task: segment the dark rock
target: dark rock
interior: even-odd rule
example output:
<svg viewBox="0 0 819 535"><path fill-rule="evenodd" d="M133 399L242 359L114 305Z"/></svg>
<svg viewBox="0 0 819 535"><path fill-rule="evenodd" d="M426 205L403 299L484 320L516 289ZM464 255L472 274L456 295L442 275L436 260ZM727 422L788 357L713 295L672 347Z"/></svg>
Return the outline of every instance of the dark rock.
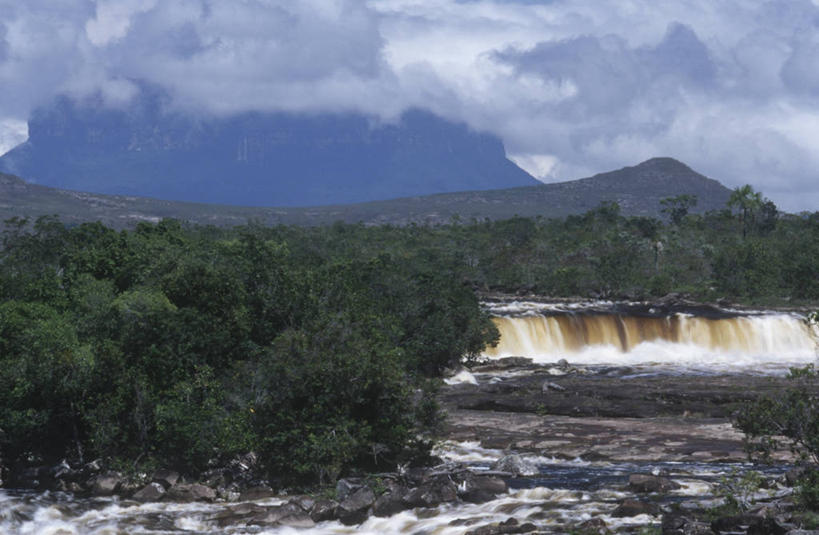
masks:
<svg viewBox="0 0 819 535"><path fill-rule="evenodd" d="M167 497L174 501L185 502L204 501L211 502L215 500L217 496L216 492L213 488L197 483L192 484L178 484L168 490Z"/></svg>
<svg viewBox="0 0 819 535"><path fill-rule="evenodd" d="M538 530L537 526L531 523L520 524L515 518L510 518L507 520L497 524L482 526L473 530L467 531L465 535L494 535L511 534L528 533Z"/></svg>
<svg viewBox="0 0 819 535"><path fill-rule="evenodd" d="M88 486L93 494L99 496L110 496L118 491L123 482L123 478L121 474L117 472L113 472L109 471L98 475L88 482L87 486Z"/></svg>
<svg viewBox="0 0 819 535"><path fill-rule="evenodd" d="M388 491L377 498L373 505L373 515L380 517L387 517L398 513L406 509L407 505L404 501L404 493L397 493Z"/></svg>
<svg viewBox="0 0 819 535"><path fill-rule="evenodd" d="M715 532L731 532L738 531L743 532L752 524L758 521L759 517L755 515L744 514L738 515L724 516L717 518L711 522L711 529Z"/></svg>
<svg viewBox="0 0 819 535"><path fill-rule="evenodd" d="M543 393L551 391L563 392L566 391L566 388L556 383L548 381L545 381L542 385L541 389Z"/></svg>
<svg viewBox="0 0 819 535"><path fill-rule="evenodd" d="M658 476L643 474L630 474L628 484L630 490L640 493L662 493L681 488L679 484L667 478Z"/></svg>
<svg viewBox="0 0 819 535"><path fill-rule="evenodd" d="M637 516L641 514L656 515L660 512L659 508L656 504L644 502L632 499L624 499L612 513L612 516L617 518Z"/></svg>
<svg viewBox="0 0 819 535"><path fill-rule="evenodd" d="M784 526L779 520L773 517L757 517L748 527L746 533L748 535L785 535L789 530L789 528Z"/></svg>
<svg viewBox="0 0 819 535"><path fill-rule="evenodd" d="M314 525L313 521L296 505L291 503L282 505L262 507L262 509L245 518L244 521L247 525L268 526L279 525L286 525L306 523L310 526Z"/></svg>
<svg viewBox="0 0 819 535"><path fill-rule="evenodd" d="M160 484L166 490L172 487L178 483L180 479L180 473L170 470L160 469L153 473L152 481Z"/></svg>
<svg viewBox="0 0 819 535"><path fill-rule="evenodd" d="M164 486L158 482L152 482L133 494L132 499L143 502L153 502L160 501L166 493Z"/></svg>
<svg viewBox="0 0 819 535"><path fill-rule="evenodd" d="M315 523L308 514L302 511L303 512L295 512L282 517L279 519L278 524L284 526L295 528L311 528L315 526Z"/></svg>
<svg viewBox="0 0 819 535"><path fill-rule="evenodd" d="M310 510L310 517L315 522L320 522L337 519L337 511L338 503L331 500L318 500Z"/></svg>
<svg viewBox="0 0 819 535"><path fill-rule="evenodd" d="M211 517L210 520L216 522L221 527L233 525L241 523L246 525L248 519L254 516L265 512L266 508L257 504L249 503L243 503L231 507Z"/></svg>
<svg viewBox="0 0 819 535"><path fill-rule="evenodd" d="M296 497L290 500L289 503L297 505L302 511L308 512L312 510L316 503L316 499L310 496L302 496Z"/></svg>
<svg viewBox="0 0 819 535"><path fill-rule="evenodd" d="M364 486L363 482L357 478L345 478L338 480L336 487L336 497L340 502L346 499L348 496Z"/></svg>
<svg viewBox="0 0 819 535"><path fill-rule="evenodd" d="M340 501L337 510L338 518L343 524L349 525L359 524L367 519L369 508L375 503L375 496L372 490L368 487L362 487L348 495L345 499Z"/></svg>
<svg viewBox="0 0 819 535"><path fill-rule="evenodd" d="M482 475L477 475L469 471L467 476L458 478L458 494L461 499L470 503L484 503L493 499L499 494L507 492L508 487L505 481L498 477Z"/></svg>
<svg viewBox="0 0 819 535"><path fill-rule="evenodd" d="M697 521L690 517L678 512L663 514L662 518L661 529L663 535L713 535L714 533L709 523Z"/></svg>
<svg viewBox="0 0 819 535"><path fill-rule="evenodd" d="M59 480L68 482L71 481L76 481L82 477L81 471L73 469L65 459L58 464L51 468L51 477L55 480Z"/></svg>
<svg viewBox="0 0 819 535"><path fill-rule="evenodd" d="M537 465L531 459L519 454L506 455L494 463L491 469L510 473L516 476L526 476L537 475L539 472Z"/></svg>
<svg viewBox="0 0 819 535"><path fill-rule="evenodd" d="M417 487L411 490L404 496L403 500L406 505L411 508L418 507L434 507L442 503L456 501L458 497L456 485L449 476L444 474L432 477Z"/></svg>

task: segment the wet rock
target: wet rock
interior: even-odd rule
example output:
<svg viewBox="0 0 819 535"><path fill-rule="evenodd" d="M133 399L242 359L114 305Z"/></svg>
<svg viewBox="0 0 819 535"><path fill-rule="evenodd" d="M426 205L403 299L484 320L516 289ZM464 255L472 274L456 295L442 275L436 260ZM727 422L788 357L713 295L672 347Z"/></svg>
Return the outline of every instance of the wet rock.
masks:
<svg viewBox="0 0 819 535"><path fill-rule="evenodd" d="M797 529L793 529L789 531L788 531L786 535L819 535L819 530L807 530Z"/></svg>
<svg viewBox="0 0 819 535"><path fill-rule="evenodd" d="M681 488L679 484L665 477L643 474L630 474L628 484L629 489L638 493L662 493Z"/></svg>
<svg viewBox="0 0 819 535"><path fill-rule="evenodd" d="M655 515L660 513L659 507L655 504L632 499L624 499L611 514L611 516L619 518L637 516L642 514Z"/></svg>
<svg viewBox="0 0 819 535"><path fill-rule="evenodd" d="M511 473L516 476L528 476L537 475L539 472L537 465L531 459L519 454L513 454L502 457L491 466L493 470Z"/></svg>
<svg viewBox="0 0 819 535"><path fill-rule="evenodd" d="M508 520L492 525L482 526L473 530L467 531L465 535L496 535L509 534L528 533L538 530L537 526L531 523L520 524L515 518L509 518Z"/></svg>
<svg viewBox="0 0 819 535"><path fill-rule="evenodd" d="M95 496L110 496L118 491L123 482L123 477L121 473L109 471L98 475L91 479L87 485Z"/></svg>
<svg viewBox="0 0 819 535"><path fill-rule="evenodd" d="M477 475L471 472L465 474L456 476L458 496L465 502L474 503L483 503L493 500L500 494L506 493L508 489L507 483L499 477L481 475Z"/></svg>
<svg viewBox="0 0 819 535"><path fill-rule="evenodd" d="M311 528L315 526L315 523L307 513L303 512L297 512L285 516L279 519L278 524L284 526L295 528Z"/></svg>
<svg viewBox="0 0 819 535"><path fill-rule="evenodd" d="M160 501L166 493L164 486L158 482L152 482L142 488L132 495L132 499L142 502L153 502Z"/></svg>
<svg viewBox="0 0 819 535"><path fill-rule="evenodd" d="M170 500L181 502L189 502L202 501L211 502L215 500L217 496L216 492L213 488L197 483L191 484L178 484L168 490L167 495Z"/></svg>
<svg viewBox="0 0 819 535"><path fill-rule="evenodd" d="M172 470L163 469L159 469L152 475L152 482L158 483L166 490L172 487L178 483L180 479L180 474Z"/></svg>
<svg viewBox="0 0 819 535"><path fill-rule="evenodd" d="M263 507L244 519L245 525L266 526L283 525L295 527L312 527L314 523L307 514L296 505L291 503L288 503L283 505Z"/></svg>
<svg viewBox="0 0 819 535"><path fill-rule="evenodd" d="M337 517L336 510L337 512L338 503L332 500L317 500L316 502L309 512L311 519L315 522L321 522L335 519Z"/></svg>
<svg viewBox="0 0 819 535"><path fill-rule="evenodd" d="M375 496L372 490L368 487L361 487L351 493L344 499L339 502L337 509L337 515L339 520L346 525L353 525L362 523L367 518L369 509L375 503Z"/></svg>
<svg viewBox="0 0 819 535"><path fill-rule="evenodd" d="M442 503L456 501L458 497L456 484L452 481L449 475L443 474L429 478L417 487L411 490L404 496L403 501L409 508L420 507L434 507Z"/></svg>
<svg viewBox="0 0 819 535"><path fill-rule="evenodd" d="M698 521L691 517L679 512L662 514L661 531L663 535L713 535L714 533L709 523Z"/></svg>
<svg viewBox="0 0 819 535"><path fill-rule="evenodd" d="M216 522L220 527L224 527L232 525L241 524L246 525L248 519L255 515L265 512L266 508L252 503L242 503L228 508L221 512L211 517L210 520Z"/></svg>
<svg viewBox="0 0 819 535"><path fill-rule="evenodd" d="M296 497L290 500L289 503L296 505L303 511L308 512L312 510L316 503L316 499L310 496L302 496Z"/></svg>
<svg viewBox="0 0 819 535"><path fill-rule="evenodd" d="M566 391L566 388L556 383L548 381L546 381L542 384L541 391L544 393L551 391L563 392Z"/></svg>
<svg viewBox="0 0 819 535"><path fill-rule="evenodd" d="M376 499L373 505L373 512L374 516L383 517L388 517L398 513L406 509L407 505L404 501L404 497L405 493L401 493L389 491L383 494Z"/></svg>
<svg viewBox="0 0 819 535"><path fill-rule="evenodd" d="M339 480L336 485L336 496L339 501L345 500L348 496L364 486L363 482L357 478L344 478Z"/></svg>

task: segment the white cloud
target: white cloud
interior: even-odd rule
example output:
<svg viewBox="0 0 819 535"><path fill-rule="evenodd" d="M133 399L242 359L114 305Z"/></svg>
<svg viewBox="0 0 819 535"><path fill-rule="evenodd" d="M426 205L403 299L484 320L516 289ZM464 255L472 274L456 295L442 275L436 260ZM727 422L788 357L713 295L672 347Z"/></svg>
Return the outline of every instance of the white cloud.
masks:
<svg viewBox="0 0 819 535"><path fill-rule="evenodd" d="M107 105L118 106L136 95L139 80L167 89L178 107L224 114L248 110L359 111L391 119L409 106L419 106L501 136L516 161L545 180L563 180L633 164L651 155L671 155L732 186L749 182L789 210L815 209L819 202L819 183L813 177L818 162L819 74L819 8L816 1L765 2L690 0L675 2L600 0L257 0L226 2L208 0L0 0L0 82L4 89L0 115L13 121L0 124L0 139L15 139L29 113L61 92L77 96L100 94Z"/></svg>

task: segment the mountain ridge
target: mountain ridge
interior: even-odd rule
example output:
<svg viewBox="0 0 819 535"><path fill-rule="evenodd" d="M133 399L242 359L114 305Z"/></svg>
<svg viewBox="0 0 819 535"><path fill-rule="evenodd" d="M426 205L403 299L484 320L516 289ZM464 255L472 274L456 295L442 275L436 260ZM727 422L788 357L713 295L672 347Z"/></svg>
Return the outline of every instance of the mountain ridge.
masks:
<svg viewBox="0 0 819 535"><path fill-rule="evenodd" d="M156 222L163 218L174 218L193 223L226 226L244 224L252 220L267 224L319 225L338 221L368 224L442 224L458 217L461 221L523 217L563 217L588 211L603 202L617 202L626 216L660 216L660 199L686 194L698 196L698 203L691 212L701 213L724 208L731 191L716 180L705 177L677 160L661 157L648 160L637 165L580 179L556 183L485 191L469 191L410 197L356 204L303 207L245 207L170 201L134 196L110 195L63 190L26 182L18 177L0 173L0 221L13 217L33 217L55 214L68 224L99 220L116 228L132 227L141 221Z"/></svg>

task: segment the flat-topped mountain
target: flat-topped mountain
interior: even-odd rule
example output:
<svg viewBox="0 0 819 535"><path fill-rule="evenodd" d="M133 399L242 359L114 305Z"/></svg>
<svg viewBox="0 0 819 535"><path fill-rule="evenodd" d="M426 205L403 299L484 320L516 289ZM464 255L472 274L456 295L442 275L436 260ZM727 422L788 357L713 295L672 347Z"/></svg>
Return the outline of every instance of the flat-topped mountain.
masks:
<svg viewBox="0 0 819 535"><path fill-rule="evenodd" d="M409 110L394 123L377 123L373 118L353 113L329 114L250 113L226 118L199 118L165 109L161 95L148 93L126 108L107 108L100 104L81 104L65 98L37 111L29 122L29 140L0 158L0 171L14 174L41 185L116 195L138 195L170 200L249 206L307 206L360 202L468 190L485 190L538 184L533 177L507 159L500 139L420 110Z"/></svg>
<svg viewBox="0 0 819 535"><path fill-rule="evenodd" d="M243 224L252 219L267 224L291 224L304 225L327 224L337 221L371 224L443 223L458 215L463 221L508 218L516 215L528 217L562 217L587 211L606 201L617 202L625 215L660 216L660 199L684 194L695 195L699 201L693 212L723 209L731 191L715 180L704 177L672 158L655 158L634 166L578 180L527 187L488 191L475 191L413 197L366 203L312 207L246 207L174 202L141 197L106 195L63 190L28 183L14 176L0 174L0 221L13 216L35 216L55 214L68 224L99 220L118 228L131 226L140 221L156 221L168 217L204 224L225 225Z"/></svg>

